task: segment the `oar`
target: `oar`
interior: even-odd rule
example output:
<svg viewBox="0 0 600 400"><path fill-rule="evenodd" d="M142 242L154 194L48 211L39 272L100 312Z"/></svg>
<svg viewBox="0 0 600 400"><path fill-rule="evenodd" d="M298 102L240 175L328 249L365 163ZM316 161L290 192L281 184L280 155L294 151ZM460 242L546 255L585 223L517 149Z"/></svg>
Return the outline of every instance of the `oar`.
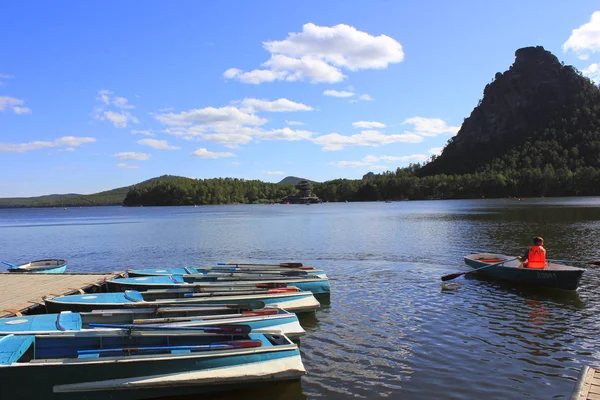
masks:
<svg viewBox="0 0 600 400"><path fill-rule="evenodd" d="M244 312L233 314L210 315L202 316L173 317L138 319L133 320L133 324L151 324L162 323L183 322L204 321L222 319L236 319L246 317L276 315L279 312L275 309L266 309L262 310Z"/></svg>
<svg viewBox="0 0 600 400"><path fill-rule="evenodd" d="M247 334L251 332L251 326L247 325L234 325L228 324L209 326L187 326L183 327L162 325L114 324L94 323L90 323L88 327L95 328L109 328L135 330L198 330L207 333L230 334Z"/></svg>
<svg viewBox="0 0 600 400"><path fill-rule="evenodd" d="M119 348L112 348L77 350L77 355L110 353L117 352L132 352L155 351L182 350L198 351L203 350L215 350L234 349L254 347L259 347L263 344L261 340L235 340L233 341L221 342L204 345L174 346L153 346L141 347Z"/></svg>
<svg viewBox="0 0 600 400"><path fill-rule="evenodd" d="M587 264L596 265L600 266L600 261L582 261L562 260L558 260L550 259L546 261L548 261L558 263L580 264Z"/></svg>
<svg viewBox="0 0 600 400"><path fill-rule="evenodd" d="M303 267L303 263L291 262L287 262L285 263L273 264L245 263L217 263L217 265L231 265L240 266L238 265L245 266L272 266L277 267L296 268Z"/></svg>
<svg viewBox="0 0 600 400"><path fill-rule="evenodd" d="M474 270L458 273L450 274L442 277L441 280L443 281L447 281L452 280L461 276L467 274L480 270L494 266L500 265L508 262L513 261L518 259L516 256L515 258L504 260L501 262L487 265L479 268L473 269Z"/></svg>
<svg viewBox="0 0 600 400"><path fill-rule="evenodd" d="M12 268L18 269L19 267L17 265L4 261L1 262L6 265L11 267Z"/></svg>

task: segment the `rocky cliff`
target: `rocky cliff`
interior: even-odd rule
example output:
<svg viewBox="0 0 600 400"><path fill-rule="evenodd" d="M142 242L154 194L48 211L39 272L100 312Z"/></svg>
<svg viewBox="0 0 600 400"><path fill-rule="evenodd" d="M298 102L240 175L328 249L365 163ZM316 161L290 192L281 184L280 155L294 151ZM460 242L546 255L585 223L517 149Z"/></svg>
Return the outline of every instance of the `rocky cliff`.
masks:
<svg viewBox="0 0 600 400"><path fill-rule="evenodd" d="M483 170L492 164L500 168L543 167L556 161L558 157L547 152L568 153L557 155L571 170L584 165L600 167L600 91L589 79L582 76L572 67L563 65L556 57L541 46L518 49L515 54L515 62L506 72L496 74L492 83L485 86L482 99L464 122L456 136L451 139L440 156L422 168L419 175L454 174L470 173ZM537 151L541 148L551 149L547 151Z"/></svg>

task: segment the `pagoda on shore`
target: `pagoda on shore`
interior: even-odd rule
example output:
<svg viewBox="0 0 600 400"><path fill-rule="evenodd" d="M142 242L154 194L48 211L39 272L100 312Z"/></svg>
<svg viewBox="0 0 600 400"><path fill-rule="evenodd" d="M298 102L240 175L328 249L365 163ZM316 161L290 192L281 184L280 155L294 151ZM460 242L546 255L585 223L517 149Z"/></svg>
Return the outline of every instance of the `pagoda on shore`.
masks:
<svg viewBox="0 0 600 400"><path fill-rule="evenodd" d="M283 199L281 203L286 204L307 204L322 203L321 199L312 193L313 186L311 182L306 180L302 180L295 185L295 187L299 192L295 194L287 196Z"/></svg>

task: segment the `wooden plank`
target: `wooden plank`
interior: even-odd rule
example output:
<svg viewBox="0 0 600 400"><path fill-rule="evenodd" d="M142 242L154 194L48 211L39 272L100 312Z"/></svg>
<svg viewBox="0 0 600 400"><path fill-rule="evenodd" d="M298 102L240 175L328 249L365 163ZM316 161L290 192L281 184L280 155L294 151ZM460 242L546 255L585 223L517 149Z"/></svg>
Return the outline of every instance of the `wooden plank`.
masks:
<svg viewBox="0 0 600 400"><path fill-rule="evenodd" d="M600 396L599 394L595 394L591 393L593 394L589 394L585 400L600 400Z"/></svg>
<svg viewBox="0 0 600 400"><path fill-rule="evenodd" d="M589 393L599 394L600 396L600 386L592 384L591 383Z"/></svg>
<svg viewBox="0 0 600 400"><path fill-rule="evenodd" d="M86 273L82 274L40 274L8 273L0 273L0 317L4 317L14 315L15 311L23 312L37 304L43 304L43 297L51 295L62 295L79 293L80 289L84 290L101 285L107 280L117 276L121 273L95 274Z"/></svg>

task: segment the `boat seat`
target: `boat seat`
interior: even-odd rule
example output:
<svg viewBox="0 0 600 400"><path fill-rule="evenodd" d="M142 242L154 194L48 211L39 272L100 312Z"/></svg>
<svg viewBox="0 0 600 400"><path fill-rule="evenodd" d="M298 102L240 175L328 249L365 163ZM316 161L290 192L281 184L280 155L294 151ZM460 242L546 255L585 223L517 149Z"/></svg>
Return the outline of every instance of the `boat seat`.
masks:
<svg viewBox="0 0 600 400"><path fill-rule="evenodd" d="M80 354L79 353L78 358L99 358L99 353L93 353L89 354Z"/></svg>
<svg viewBox="0 0 600 400"><path fill-rule="evenodd" d="M191 350L187 349L174 349L176 350L171 350L171 354L180 354L191 353Z"/></svg>
<svg viewBox="0 0 600 400"><path fill-rule="evenodd" d="M184 269L187 273L188 274L197 274L199 273L198 270L192 267L184 267Z"/></svg>
<svg viewBox="0 0 600 400"><path fill-rule="evenodd" d="M179 275L170 275L169 277L172 282L175 283L185 283L183 276Z"/></svg>
<svg viewBox="0 0 600 400"><path fill-rule="evenodd" d="M124 293L124 297L128 300L135 302L139 302L144 301L144 299L141 293L137 291L133 290L125 290Z"/></svg>
<svg viewBox="0 0 600 400"><path fill-rule="evenodd" d="M11 334L0 338L0 365L9 365L18 361L23 355L35 342L35 336L31 335L22 335L16 336Z"/></svg>
<svg viewBox="0 0 600 400"><path fill-rule="evenodd" d="M73 313L69 311L64 311L57 315L56 324L56 328L60 331L65 331L80 330L82 327L82 321L81 317L79 313Z"/></svg>

